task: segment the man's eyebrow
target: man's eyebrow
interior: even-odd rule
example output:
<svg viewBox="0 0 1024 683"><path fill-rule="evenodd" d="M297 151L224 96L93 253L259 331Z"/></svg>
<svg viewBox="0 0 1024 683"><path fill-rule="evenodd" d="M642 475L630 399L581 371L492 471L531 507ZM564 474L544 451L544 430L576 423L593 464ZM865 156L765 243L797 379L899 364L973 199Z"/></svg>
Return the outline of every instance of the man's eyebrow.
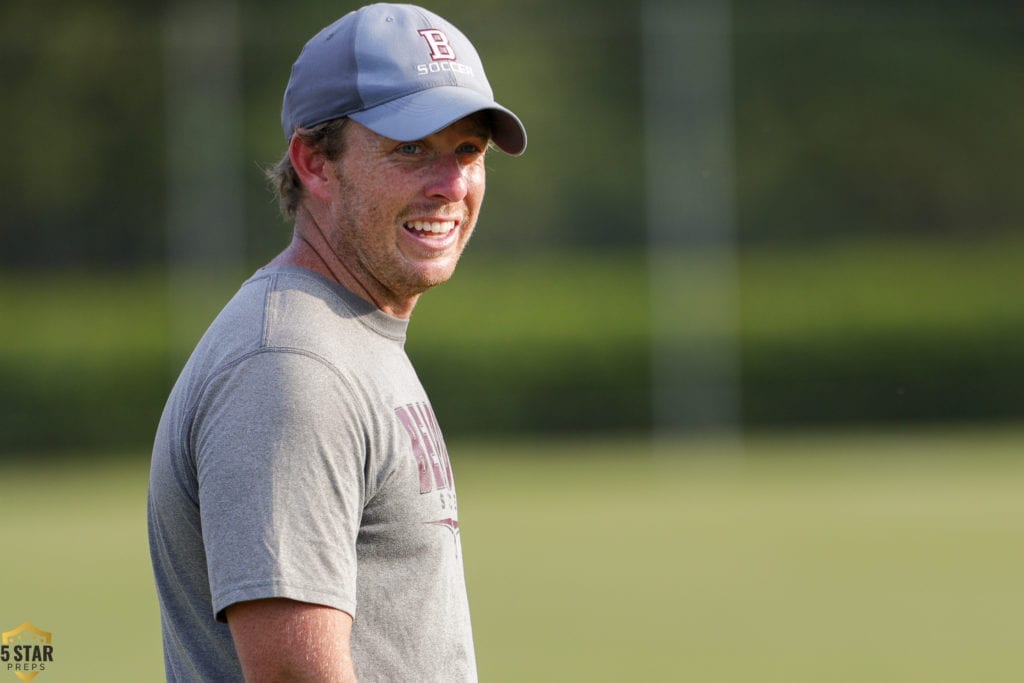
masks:
<svg viewBox="0 0 1024 683"><path fill-rule="evenodd" d="M490 126L483 124L478 124L469 131L469 136L478 137L487 140L492 139L492 132Z"/></svg>
<svg viewBox="0 0 1024 683"><path fill-rule="evenodd" d="M472 127L468 134L477 137L489 140L493 138L493 127L491 124L490 117L479 112L472 116L471 121Z"/></svg>

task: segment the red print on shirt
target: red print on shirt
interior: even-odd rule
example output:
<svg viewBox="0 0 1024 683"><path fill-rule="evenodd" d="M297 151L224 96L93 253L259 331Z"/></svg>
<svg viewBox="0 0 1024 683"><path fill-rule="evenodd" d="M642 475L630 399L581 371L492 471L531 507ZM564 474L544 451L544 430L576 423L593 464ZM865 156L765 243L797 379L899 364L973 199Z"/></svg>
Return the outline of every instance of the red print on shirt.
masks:
<svg viewBox="0 0 1024 683"><path fill-rule="evenodd" d="M420 402L396 408L396 415L410 436L413 454L417 462L421 494L429 493L436 490L450 490L454 488L453 474L449 457L438 423L429 404Z"/></svg>

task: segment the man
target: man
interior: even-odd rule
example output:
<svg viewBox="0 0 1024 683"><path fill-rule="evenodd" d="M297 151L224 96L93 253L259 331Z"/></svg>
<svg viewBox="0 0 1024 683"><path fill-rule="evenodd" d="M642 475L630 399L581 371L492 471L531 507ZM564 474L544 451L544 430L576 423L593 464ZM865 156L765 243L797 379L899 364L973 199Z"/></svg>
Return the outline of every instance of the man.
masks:
<svg viewBox="0 0 1024 683"><path fill-rule="evenodd" d="M408 319L422 291L448 280L476 222L484 193L484 154L490 143L515 156L526 148L525 130L514 114L495 102L477 54L464 35L443 19L416 6L378 4L350 13L311 38L294 65L281 112L289 152L273 172L283 207L295 220L293 240L283 252L246 282L200 341L171 393L156 435L149 491L150 546L161 610L167 677L174 681L370 680L459 681L477 678L463 573L456 497L449 456L429 402L403 350Z"/></svg>

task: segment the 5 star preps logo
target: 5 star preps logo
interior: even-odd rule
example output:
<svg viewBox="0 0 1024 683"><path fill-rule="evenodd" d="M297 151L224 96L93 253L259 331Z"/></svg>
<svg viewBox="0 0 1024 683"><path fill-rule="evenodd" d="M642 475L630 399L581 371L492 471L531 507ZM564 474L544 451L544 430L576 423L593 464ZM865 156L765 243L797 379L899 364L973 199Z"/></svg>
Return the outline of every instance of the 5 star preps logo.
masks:
<svg viewBox="0 0 1024 683"><path fill-rule="evenodd" d="M52 644L52 634L41 630L26 621L13 630L3 632L0 641L0 671L13 673L23 681L30 681L46 670L53 661L54 648Z"/></svg>

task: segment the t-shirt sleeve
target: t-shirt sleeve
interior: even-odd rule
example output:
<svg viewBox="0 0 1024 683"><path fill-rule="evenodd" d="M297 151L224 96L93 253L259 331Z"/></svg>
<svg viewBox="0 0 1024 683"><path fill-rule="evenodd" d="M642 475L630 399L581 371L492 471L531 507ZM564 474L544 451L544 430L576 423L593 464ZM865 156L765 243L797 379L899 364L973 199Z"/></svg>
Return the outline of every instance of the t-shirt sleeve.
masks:
<svg viewBox="0 0 1024 683"><path fill-rule="evenodd" d="M333 607L354 615L356 607L356 541L365 497L366 441L360 399L335 369L316 357L298 352L264 351L252 355L218 374L204 391L196 410L191 439L197 465L202 528L215 618L224 621L224 609L237 602L266 598L285 598Z"/></svg>

